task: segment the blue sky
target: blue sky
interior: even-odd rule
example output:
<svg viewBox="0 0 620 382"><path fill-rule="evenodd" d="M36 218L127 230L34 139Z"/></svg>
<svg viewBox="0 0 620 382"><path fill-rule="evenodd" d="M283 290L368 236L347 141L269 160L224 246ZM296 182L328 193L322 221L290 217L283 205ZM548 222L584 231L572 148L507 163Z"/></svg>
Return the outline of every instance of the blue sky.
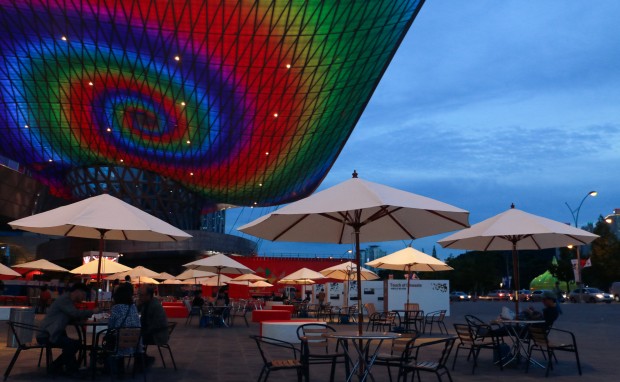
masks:
<svg viewBox="0 0 620 382"><path fill-rule="evenodd" d="M573 221L565 202L575 208L589 191L598 190L599 196L585 200L578 219L581 224L593 221L620 206L620 178L617 174L620 164L620 16L620 1L611 0L583 1L551 1L482 0L460 1L435 0L426 2L391 63L348 142L319 190L332 186L349 178L355 168L362 178L440 200L470 211L470 223L474 224L505 210L513 203L522 210L564 222ZM261 242L259 254L283 253L338 254L346 252L351 246ZM234 229L273 209L229 210L227 231L240 234ZM428 252L442 236L417 239L412 245ZM378 243L387 253L402 249L408 242ZM444 250L437 245L440 256L456 255L462 251Z"/></svg>

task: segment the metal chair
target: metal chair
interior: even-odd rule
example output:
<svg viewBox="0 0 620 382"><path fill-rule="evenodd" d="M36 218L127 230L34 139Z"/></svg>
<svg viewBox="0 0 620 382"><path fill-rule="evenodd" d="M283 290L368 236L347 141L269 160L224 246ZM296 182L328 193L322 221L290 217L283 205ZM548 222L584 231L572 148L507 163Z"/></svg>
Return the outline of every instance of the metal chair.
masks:
<svg viewBox="0 0 620 382"><path fill-rule="evenodd" d="M528 372L532 353L534 349L538 349L542 352L547 361L546 372L545 376L548 377L550 371L553 367L552 359L555 358L557 364L557 359L555 356L555 351L560 351L571 352L575 354L576 361L579 375L582 375L582 371L579 358L578 350L575 337L573 333L569 331L558 329L548 329L541 326L531 325L528 329L530 340L530 345L528 350L526 372ZM550 333L554 333L563 336L562 340L566 339L569 341L563 342L550 341L549 336Z"/></svg>
<svg viewBox="0 0 620 382"><path fill-rule="evenodd" d="M175 371L177 371L177 367L176 364L170 345L170 339L175 328L176 328L176 322L168 322L168 330L169 338L168 343L159 345L156 345L164 368L167 368L161 349L163 348L168 350L173 366ZM147 349L148 345L144 345L144 350L145 354L147 353Z"/></svg>
<svg viewBox="0 0 620 382"><path fill-rule="evenodd" d="M183 301L183 302L188 311L188 316L187 316L185 324L186 326L190 324L194 316L198 316L199 323L202 316L202 307L192 306L191 305L190 301L186 300Z"/></svg>
<svg viewBox="0 0 620 382"><path fill-rule="evenodd" d="M490 342L481 338L476 338L472 331L472 327L465 324L454 324L454 327L459 340L455 353L453 361L452 370L454 370L459 351L460 349L469 350L467 357L468 362L473 355L473 359L472 374L474 374L477 366L477 359L479 354L482 349L487 349L497 351L499 346L497 343L495 338L491 337L492 341ZM501 370L503 370L503 365L500 359L499 365Z"/></svg>
<svg viewBox="0 0 620 382"><path fill-rule="evenodd" d="M399 381L401 377L400 373L401 367L410 362L410 354L406 351L411 348L414 342L419 336L419 332L413 332L411 333L402 334L400 338L392 340L392 344L389 353L379 353L376 358L374 365L386 366L388 371L389 380L392 381L391 367L394 366L398 368L399 372L396 380Z"/></svg>
<svg viewBox="0 0 620 382"><path fill-rule="evenodd" d="M300 340L302 344L301 353L301 359L305 369L305 375L309 376L309 364L331 364L330 381L334 382L335 368L337 363L344 363L348 376L349 366L344 352L338 352L338 346L336 345L335 351L331 351L329 339L324 335L337 331L332 327L327 325L315 324L305 324L298 327L297 332L297 336Z"/></svg>
<svg viewBox="0 0 620 382"><path fill-rule="evenodd" d="M133 371L133 375L135 375L136 365L135 363L138 359L141 363L141 367L143 375L143 380L146 382L146 371L145 358L142 354L141 337L141 328L129 327L114 329L116 338L114 347L106 352L106 360L110 362L111 378L114 379L116 372L115 368L119 359L123 361L127 358L127 366L134 360Z"/></svg>
<svg viewBox="0 0 620 382"><path fill-rule="evenodd" d="M431 325L430 326L429 334L432 334L433 325L436 324L439 328L441 334L448 334L448 331L445 325L444 321L447 311L445 310L439 310L437 311L431 312L427 314L424 319L424 330L426 330L427 325Z"/></svg>
<svg viewBox="0 0 620 382"><path fill-rule="evenodd" d="M452 382L452 379L449 370L446 366L450 353L455 342L456 338L452 337L434 341L426 342L419 345L411 344L407 352L411 352L415 351L411 357L412 361L404 365L401 369L400 374L403 375L403 380L406 380L408 372L412 372L417 374L419 380L421 380L420 376L420 372L431 372L437 375L437 378L441 381L443 375L447 375L449 381ZM432 347L441 349L438 351L429 351Z"/></svg>
<svg viewBox="0 0 620 382"><path fill-rule="evenodd" d="M298 350L293 344L273 338L260 336L249 336L256 341L263 362L263 366L258 378L258 382L262 381L266 382L269 376L270 372L281 370L297 370L297 381L302 382L302 376L305 370L304 366L298 357ZM306 380L310 379L306 374Z"/></svg>
<svg viewBox="0 0 620 382"><path fill-rule="evenodd" d="M234 325L235 318L240 317L244 319L247 328L248 326L249 328L249 323L247 319L247 314L248 310L246 306L247 302L243 301L242 303L241 301L239 302L232 303L232 306L230 312L230 326Z"/></svg>
<svg viewBox="0 0 620 382"><path fill-rule="evenodd" d="M33 341L33 334L36 333L43 334L44 332L37 327L32 325L10 321L7 323L10 329L10 333L14 336L17 346L16 350L4 374L4 381L6 381L10 374L21 352L26 350L37 349L40 351L38 365L40 366L44 350L46 354L46 369L49 369L51 354L51 350L49 345L43 345Z"/></svg>

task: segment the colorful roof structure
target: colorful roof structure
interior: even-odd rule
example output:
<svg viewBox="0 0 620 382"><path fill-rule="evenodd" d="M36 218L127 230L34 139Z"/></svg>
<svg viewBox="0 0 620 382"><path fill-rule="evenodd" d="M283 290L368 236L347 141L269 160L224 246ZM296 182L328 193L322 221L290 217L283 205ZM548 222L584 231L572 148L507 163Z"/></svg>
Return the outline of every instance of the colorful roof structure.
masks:
<svg viewBox="0 0 620 382"><path fill-rule="evenodd" d="M94 0L72 1L50 0L0 0L0 133L4 139L0 154L18 162L47 183L56 195L69 195L63 179L71 169L103 164L148 170L173 180L212 201L242 205L273 205L302 198L314 191L334 163L400 43L422 5L423 0L347 1L302 1Z"/></svg>

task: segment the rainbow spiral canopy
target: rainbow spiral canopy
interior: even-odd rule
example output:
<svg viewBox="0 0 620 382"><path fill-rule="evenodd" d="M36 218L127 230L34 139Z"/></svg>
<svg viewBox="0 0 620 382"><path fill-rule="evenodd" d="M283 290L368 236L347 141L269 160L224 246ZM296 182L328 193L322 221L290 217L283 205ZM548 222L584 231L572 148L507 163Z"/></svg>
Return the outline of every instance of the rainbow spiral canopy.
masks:
<svg viewBox="0 0 620 382"><path fill-rule="evenodd" d="M314 191L333 164L364 109L394 53L422 5L423 0L321 1L236 1L152 0L136 1L0 0L0 129L3 138L0 153L24 165L50 185L57 195L69 194L62 184L65 176L72 168L103 164L127 166L156 172L216 202L243 205L273 205L302 198Z"/></svg>

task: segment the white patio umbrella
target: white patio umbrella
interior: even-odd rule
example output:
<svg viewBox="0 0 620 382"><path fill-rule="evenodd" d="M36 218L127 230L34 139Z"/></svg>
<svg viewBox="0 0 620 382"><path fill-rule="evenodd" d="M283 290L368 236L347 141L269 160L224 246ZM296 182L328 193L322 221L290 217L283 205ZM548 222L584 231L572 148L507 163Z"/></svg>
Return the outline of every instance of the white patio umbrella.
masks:
<svg viewBox="0 0 620 382"><path fill-rule="evenodd" d="M348 301L349 281L357 279L357 265L351 261L348 261L331 267L326 268L320 271L319 272L328 278L344 281L345 291L344 301L346 305ZM362 280L375 280L380 278L377 274L366 268L360 267L360 275Z"/></svg>
<svg viewBox="0 0 620 382"><path fill-rule="evenodd" d="M284 207L239 228L242 232L273 241L310 242L336 243L340 244L355 243L355 262L359 265L361 256L360 243L412 239L438 234L468 227L468 212L459 208L432 199L357 178L357 174L354 170L353 178ZM361 272L357 272L357 286L360 305L362 296L361 285ZM359 309L358 332L362 332L362 309Z"/></svg>
<svg viewBox="0 0 620 382"><path fill-rule="evenodd" d="M496 250L512 250L513 268L514 290L519 291L519 269L518 250L538 250L548 248L564 247L570 245L586 245L599 236L566 224L525 212L515 208L513 203L510 209L474 225L467 229L455 233L437 242L445 248L455 248L469 250L491 251ZM515 303L516 314L519 314L519 299L517 294L514 299Z"/></svg>
<svg viewBox="0 0 620 382"><path fill-rule="evenodd" d="M317 283L313 280L309 279L290 279L286 280L282 279L277 282L277 283L291 285L311 285Z"/></svg>
<svg viewBox="0 0 620 382"><path fill-rule="evenodd" d="M245 274L254 273L254 271L242 264L223 254L216 254L216 255L208 257L185 264L184 267L197 270L212 272L216 273L217 277L217 285L221 285L220 281L222 273L233 274Z"/></svg>
<svg viewBox="0 0 620 382"><path fill-rule="evenodd" d="M175 279L175 276L172 275L166 272L162 272L156 277L152 277L159 280L168 280Z"/></svg>
<svg viewBox="0 0 620 382"><path fill-rule="evenodd" d="M22 276L21 274L6 266L2 264L0 264L0 275L11 276L17 277L21 277Z"/></svg>
<svg viewBox="0 0 620 382"><path fill-rule="evenodd" d="M265 281L257 281L255 282L250 284L249 287L254 288L260 288L273 287L273 284L271 284Z"/></svg>
<svg viewBox="0 0 620 382"><path fill-rule="evenodd" d="M45 259L40 259L33 261L14 265L13 268L30 269L43 271L64 272L69 272L69 270L53 263Z"/></svg>
<svg viewBox="0 0 620 382"><path fill-rule="evenodd" d="M102 194L72 204L10 222L11 228L49 235L64 236L99 239L99 260L101 260L105 240L129 240L154 242L177 241L188 239L191 235L121 200L107 194ZM99 283L101 273L97 270L97 280Z"/></svg>
<svg viewBox="0 0 620 382"><path fill-rule="evenodd" d="M454 269L438 259L428 255L411 247L400 250L367 263L366 265L376 268L404 271L408 273L407 286L407 305L410 301L410 281L412 277L412 272L424 272L447 271Z"/></svg>
<svg viewBox="0 0 620 382"><path fill-rule="evenodd" d="M74 274L90 274L88 275L97 274L99 275L104 274L114 274L126 271L131 270L131 268L116 262L104 258L99 261L91 261L69 271Z"/></svg>

